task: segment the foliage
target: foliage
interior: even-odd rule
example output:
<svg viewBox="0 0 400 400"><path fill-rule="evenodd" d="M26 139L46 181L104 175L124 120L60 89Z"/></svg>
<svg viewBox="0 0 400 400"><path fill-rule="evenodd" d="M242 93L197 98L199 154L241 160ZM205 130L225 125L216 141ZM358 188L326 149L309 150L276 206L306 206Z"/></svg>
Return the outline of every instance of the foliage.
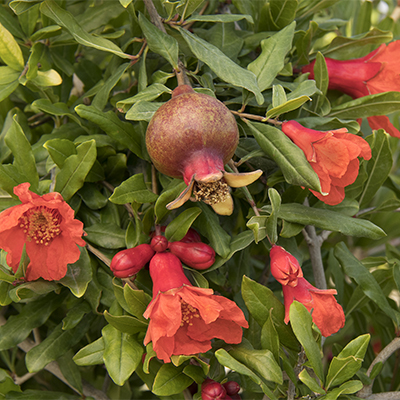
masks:
<svg viewBox="0 0 400 400"><path fill-rule="evenodd" d="M400 205L399 140L380 129L372 132L365 117L386 114L399 129L400 104L398 91L352 99L340 92L328 90L328 77L324 56L344 60L364 56L380 45L400 38L395 1L331 0L209 0L152 0L157 13L149 12L149 1L131 0L4 0L0 6L0 212L19 203L12 188L26 181L37 195L58 191L84 224L86 246L77 262L69 265L66 276L58 281L18 281L6 262L6 251L0 252L0 397L7 399L175 399L200 398L201 383L208 377L221 383L232 379L241 385L241 399L274 399L308 396L330 400L381 395L400 390L399 358L400 290L399 209ZM249 323L240 345L230 345L215 339L212 350L198 356L173 356L170 364L156 359L152 344L142 345L149 322L142 316L151 299L152 287L148 269L143 269L134 280L114 278L108 264L117 252L148 242L156 224L164 226L168 241L180 240L192 226L216 252L216 262L207 270L184 269L193 285L211 289L238 303ZM196 91L214 96L228 106L237 118L241 138L233 160L241 173L261 169L263 176L248 187L233 189L234 210L231 216L219 216L206 204L190 201L174 211L165 207L186 188L183 182L154 171L145 146L145 128L156 110L171 97L171 92L177 85L176 71L183 69ZM319 180L301 150L279 130L279 121L294 120L319 132L343 128L366 139L372 150L372 159L361 161L357 181L346 188L345 201L331 207L316 199L307 188L319 191ZM346 312L345 328L324 340L304 305L295 301L290 309L290 323L286 325L281 285L270 275L269 251L275 242L297 257L307 280L317 285L313 277L315 250L321 253L327 285L337 290L336 298ZM301 73L301 66L317 59L315 81ZM154 15L161 15L165 33L151 22ZM389 344L376 361L376 355Z"/></svg>

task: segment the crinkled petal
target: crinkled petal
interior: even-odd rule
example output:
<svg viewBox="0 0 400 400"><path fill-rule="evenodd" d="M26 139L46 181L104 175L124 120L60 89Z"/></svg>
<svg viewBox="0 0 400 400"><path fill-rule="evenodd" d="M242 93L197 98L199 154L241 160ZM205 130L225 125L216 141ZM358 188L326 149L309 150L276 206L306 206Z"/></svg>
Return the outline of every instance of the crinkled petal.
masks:
<svg viewBox="0 0 400 400"><path fill-rule="evenodd" d="M369 126L374 130L383 129L390 135L394 137L400 138L400 131L392 124L387 116L373 116L367 118Z"/></svg>
<svg viewBox="0 0 400 400"><path fill-rule="evenodd" d="M344 187L350 185L355 182L356 179L358 175L359 169L359 159L357 158L352 160L349 164L346 172L341 178L331 177L331 185L333 186Z"/></svg>

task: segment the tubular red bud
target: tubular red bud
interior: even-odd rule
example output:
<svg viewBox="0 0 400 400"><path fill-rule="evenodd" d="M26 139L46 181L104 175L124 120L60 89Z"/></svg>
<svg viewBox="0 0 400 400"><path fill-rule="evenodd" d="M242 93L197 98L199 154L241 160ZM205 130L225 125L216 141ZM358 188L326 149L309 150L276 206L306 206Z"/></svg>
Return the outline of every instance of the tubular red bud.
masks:
<svg viewBox="0 0 400 400"><path fill-rule="evenodd" d="M201 242L201 238L198 232L191 228L190 227L188 231L186 234L180 241L180 242L189 243L197 242Z"/></svg>
<svg viewBox="0 0 400 400"><path fill-rule="evenodd" d="M215 259L215 252L213 248L206 244L201 242L189 243L184 243L180 241L169 243L169 248L171 252L177 256L182 262L191 267L199 270L203 270L208 268L214 263Z"/></svg>
<svg viewBox="0 0 400 400"><path fill-rule="evenodd" d="M158 252L162 252L166 250L168 247L168 241L164 236L158 235L152 238L150 245L153 250L158 253Z"/></svg>
<svg viewBox="0 0 400 400"><path fill-rule="evenodd" d="M236 395L240 390L240 386L237 382L233 381L229 381L223 384L223 385L228 395L231 396Z"/></svg>
<svg viewBox="0 0 400 400"><path fill-rule="evenodd" d="M126 278L132 276L136 274L148 263L155 253L149 244L141 244L141 245L118 252L113 258L111 262L110 268L114 275L115 276L121 278Z"/></svg>
<svg viewBox="0 0 400 400"><path fill-rule="evenodd" d="M218 382L215 381L208 378L202 383L201 390L201 392L202 400L222 400L226 398L226 391L224 387Z"/></svg>

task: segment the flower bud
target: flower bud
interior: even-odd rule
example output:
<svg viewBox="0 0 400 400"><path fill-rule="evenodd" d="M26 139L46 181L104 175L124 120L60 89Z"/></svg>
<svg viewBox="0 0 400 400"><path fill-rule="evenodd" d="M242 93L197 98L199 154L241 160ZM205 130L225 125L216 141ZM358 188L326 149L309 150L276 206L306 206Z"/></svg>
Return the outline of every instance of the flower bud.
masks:
<svg viewBox="0 0 400 400"><path fill-rule="evenodd" d="M202 400L222 400L226 398L226 391L224 387L218 382L215 381L208 378L202 383L201 390L201 392Z"/></svg>
<svg viewBox="0 0 400 400"><path fill-rule="evenodd" d="M151 246L147 244L141 244L141 245L118 252L113 258L111 262L110 268L114 275L115 276L121 278L126 278L132 276L136 274L148 263L155 253Z"/></svg>
<svg viewBox="0 0 400 400"><path fill-rule="evenodd" d="M158 252L162 252L166 250L168 247L168 241L164 236L158 235L152 238L150 245L153 250L158 253Z"/></svg>
<svg viewBox="0 0 400 400"><path fill-rule="evenodd" d="M200 242L201 242L201 238L197 231L196 232L193 228L189 228L189 229L186 234L180 241L185 243Z"/></svg>
<svg viewBox="0 0 400 400"><path fill-rule="evenodd" d="M203 270L208 268L214 263L215 259L215 252L213 248L206 244L201 242L191 243L184 243L180 241L169 243L169 248L171 252L177 256L181 261L190 267L200 270Z"/></svg>
<svg viewBox="0 0 400 400"><path fill-rule="evenodd" d="M223 385L228 395L231 396L236 395L240 390L240 386L237 382L233 381L229 381L223 384Z"/></svg>

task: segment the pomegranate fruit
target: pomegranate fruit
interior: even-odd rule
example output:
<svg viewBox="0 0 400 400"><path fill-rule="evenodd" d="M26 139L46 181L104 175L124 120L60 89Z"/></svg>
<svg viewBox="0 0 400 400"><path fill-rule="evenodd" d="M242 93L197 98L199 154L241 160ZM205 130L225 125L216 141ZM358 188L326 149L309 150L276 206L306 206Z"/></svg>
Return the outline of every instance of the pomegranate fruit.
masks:
<svg viewBox="0 0 400 400"><path fill-rule="evenodd" d="M146 144L149 155L157 170L166 175L176 178L183 178L188 187L175 200L167 205L168 209L178 208L193 195L192 199L196 201L202 201L212 206L217 213L224 215L230 215L233 211L233 201L228 187L243 187L253 182L262 174L261 170L240 174L224 172L224 166L232 157L238 144L239 137L238 128L234 117L227 107L220 101L208 95L197 93L188 85L180 85L172 91L172 98L158 109L149 123L146 134Z"/></svg>

